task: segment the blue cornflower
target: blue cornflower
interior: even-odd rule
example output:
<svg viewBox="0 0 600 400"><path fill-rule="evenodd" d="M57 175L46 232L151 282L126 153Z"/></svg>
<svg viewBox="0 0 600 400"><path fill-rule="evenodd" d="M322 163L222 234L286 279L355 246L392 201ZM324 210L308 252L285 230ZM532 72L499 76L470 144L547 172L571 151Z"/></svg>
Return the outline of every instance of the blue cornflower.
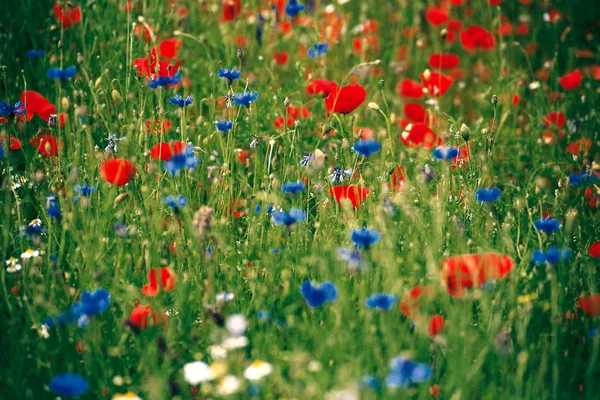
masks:
<svg viewBox="0 0 600 400"><path fill-rule="evenodd" d="M233 100L236 105L249 107L251 103L255 101L258 97L259 93L255 91L249 92L245 91L244 93L240 94L234 94L233 96Z"/></svg>
<svg viewBox="0 0 600 400"><path fill-rule="evenodd" d="M285 10L287 15L293 18L294 17L300 12L304 10L305 8L303 4L299 4L297 0L289 0L289 2L286 6Z"/></svg>
<svg viewBox="0 0 600 400"><path fill-rule="evenodd" d="M435 177L435 170L431 168L427 163L421 170L422 173L426 182L431 182Z"/></svg>
<svg viewBox="0 0 600 400"><path fill-rule="evenodd" d="M545 252L538 250L534 251L532 258L533 262L537 264L542 264L546 262L549 264L554 265L561 261L565 261L569 259L572 253L570 249L559 250L555 247L551 247Z"/></svg>
<svg viewBox="0 0 600 400"><path fill-rule="evenodd" d="M537 230L544 232L553 232L559 229L561 225L559 221L551 217L547 217L549 218L542 218L538 220L535 221L534 224Z"/></svg>
<svg viewBox="0 0 600 400"><path fill-rule="evenodd" d="M358 248L365 246L367 247L372 245L376 243L380 239L380 235L378 231L368 229L364 227L360 229L354 229L351 234L351 239Z"/></svg>
<svg viewBox="0 0 600 400"><path fill-rule="evenodd" d="M35 50L35 49L27 52L27 56L32 59L39 58L43 57L45 55L45 51L43 50Z"/></svg>
<svg viewBox="0 0 600 400"><path fill-rule="evenodd" d="M105 152L110 154L113 153L117 153L118 148L117 143L122 140L126 140L126 137L119 138L118 139L116 135L112 134L113 135L110 135L105 139L108 143L106 147L105 148Z"/></svg>
<svg viewBox="0 0 600 400"><path fill-rule="evenodd" d="M257 317L260 319L264 320L268 320L270 319L270 315L268 311L266 310L261 310L257 313Z"/></svg>
<svg viewBox="0 0 600 400"><path fill-rule="evenodd" d="M353 170L351 169L343 170L339 167L335 167L331 173L329 175L330 180L331 179L332 183L339 182L343 182L345 178L351 176L353 172Z"/></svg>
<svg viewBox="0 0 600 400"><path fill-rule="evenodd" d="M76 204L81 198L82 197L89 197L93 192L97 190L97 186L95 186L91 187L84 183L83 185L77 185L74 187L74 191L78 193L73 199Z"/></svg>
<svg viewBox="0 0 600 400"><path fill-rule="evenodd" d="M377 309L388 310L396 304L397 300L396 296L382 293L377 293L367 298L366 303L367 307L373 309Z"/></svg>
<svg viewBox="0 0 600 400"><path fill-rule="evenodd" d="M192 169L196 167L199 161L197 157L193 154L194 146L188 145L184 151L176 154L172 156L171 160L167 161L163 164L164 169L172 175L177 175L180 170L185 168Z"/></svg>
<svg viewBox="0 0 600 400"><path fill-rule="evenodd" d="M55 195L49 193L46 199L46 204L48 215L53 218L59 218L61 217L61 213L60 206L55 196Z"/></svg>
<svg viewBox="0 0 600 400"><path fill-rule="evenodd" d="M459 153L458 149L454 147L439 147L433 150L433 157L439 160L451 160L457 157Z"/></svg>
<svg viewBox="0 0 600 400"><path fill-rule="evenodd" d="M373 376L372 376L367 375L362 378L361 386L377 390L380 388L380 382L378 378Z"/></svg>
<svg viewBox="0 0 600 400"><path fill-rule="evenodd" d="M379 142L372 140L361 140L356 142L354 146L354 151L360 155L367 157L381 150L381 145Z"/></svg>
<svg viewBox="0 0 600 400"><path fill-rule="evenodd" d="M86 380L82 376L71 373L66 373L64 374L58 375L53 378L50 383L49 386L51 390L61 396L71 397L83 395L88 389L88 384Z"/></svg>
<svg viewBox="0 0 600 400"><path fill-rule="evenodd" d="M234 68L230 69L219 69L218 72L218 76L222 78L227 79L229 85L232 82L241 78L241 72L238 70Z"/></svg>
<svg viewBox="0 0 600 400"><path fill-rule="evenodd" d="M62 80L69 79L73 78L76 74L76 68L75 66L71 66L63 70L63 69L58 68L50 68L47 73L47 77L53 79L58 79Z"/></svg>
<svg viewBox="0 0 600 400"><path fill-rule="evenodd" d="M290 226L297 222L305 220L307 215L305 211L295 208L291 208L289 213L282 210L278 211L275 211L271 213L272 220L275 225L281 225Z"/></svg>
<svg viewBox="0 0 600 400"><path fill-rule="evenodd" d="M367 265L362 259L360 253L356 250L349 249L344 247L337 248L337 255L339 259L348 263L348 268L352 271L358 270L362 271L367 269Z"/></svg>
<svg viewBox="0 0 600 400"><path fill-rule="evenodd" d="M151 89L155 89L161 87L169 86L171 85L175 85L179 83L181 79L181 77L180 73L176 73L171 77L167 76L159 77L156 79L152 80L149 82L149 86Z"/></svg>
<svg viewBox="0 0 600 400"><path fill-rule="evenodd" d="M4 157L4 148L2 143L0 141L0 159Z"/></svg>
<svg viewBox="0 0 600 400"><path fill-rule="evenodd" d="M592 174L588 172L583 172L580 174L570 174L569 178L569 182L574 186L585 185L590 185L595 183L600 180L600 179L596 174Z"/></svg>
<svg viewBox="0 0 600 400"><path fill-rule="evenodd" d="M304 155L300 162L301 165L305 167L307 167L311 162L315 160L315 155L314 157L313 153L308 152L304 154Z"/></svg>
<svg viewBox="0 0 600 400"><path fill-rule="evenodd" d="M193 99L191 95L188 95L184 100L183 96L182 96L178 94L170 98L169 101L170 103L178 106L181 108L187 107L193 103Z"/></svg>
<svg viewBox="0 0 600 400"><path fill-rule="evenodd" d="M233 125L233 122L228 120L225 120L221 121L216 121L215 124L217 130L221 132L227 132L232 129Z"/></svg>
<svg viewBox="0 0 600 400"><path fill-rule="evenodd" d="M409 359L402 357L396 357L391 362L392 371L386 378L387 385L390 387L406 387L413 383L416 383L426 381L432 374L432 369L426 364L416 363Z"/></svg>
<svg viewBox="0 0 600 400"><path fill-rule="evenodd" d="M177 197L173 196L174 195L170 195L162 199L163 203L168 206L174 209L178 208L179 207L183 207L187 205L187 201L185 197L182 195L177 195Z"/></svg>
<svg viewBox="0 0 600 400"><path fill-rule="evenodd" d="M328 51L329 47L329 43L323 43L321 44L317 43L312 46L312 47L308 49L308 56L312 58L316 58L324 54Z"/></svg>
<svg viewBox="0 0 600 400"><path fill-rule="evenodd" d="M304 189L305 185L304 182L299 181L297 182L288 182L284 184L281 186L282 190L284 193L288 193L295 194L300 192Z"/></svg>
<svg viewBox="0 0 600 400"><path fill-rule="evenodd" d="M110 305L110 293L104 289L97 289L93 292L84 292L79 302L72 305L70 309L56 316L47 318L44 320L44 324L51 328L60 325L71 323L78 321L80 327L85 327L89 321L89 317L93 316L107 309Z"/></svg>
<svg viewBox="0 0 600 400"><path fill-rule="evenodd" d="M4 101L3 100L0 104L0 115L5 115L12 116L16 114L21 115L25 113L25 109L23 104L20 100L13 106L11 106Z"/></svg>
<svg viewBox="0 0 600 400"><path fill-rule="evenodd" d="M476 195L476 200L480 202L494 202L498 200L500 198L501 194L501 190L497 188L493 187L492 188L482 189L477 190Z"/></svg>
<svg viewBox="0 0 600 400"><path fill-rule="evenodd" d="M322 306L326 301L333 302L337 297L337 289L334 284L328 281L324 282L320 285L315 287L311 281L307 280L302 284L300 292L310 307L316 308Z"/></svg>

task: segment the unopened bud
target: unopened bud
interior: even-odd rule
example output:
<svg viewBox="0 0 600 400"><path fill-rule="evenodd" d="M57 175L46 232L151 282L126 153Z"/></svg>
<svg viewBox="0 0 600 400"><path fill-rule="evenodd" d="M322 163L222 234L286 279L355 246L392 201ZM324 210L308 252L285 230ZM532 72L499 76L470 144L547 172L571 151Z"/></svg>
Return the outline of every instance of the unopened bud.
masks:
<svg viewBox="0 0 600 400"><path fill-rule="evenodd" d="M61 100L61 106L63 110L68 110L70 106L70 102L68 98L67 97L63 97Z"/></svg>
<svg viewBox="0 0 600 400"><path fill-rule="evenodd" d="M290 97L285 97L284 102L284 106L287 107L291 104L291 102L289 98Z"/></svg>
<svg viewBox="0 0 600 400"><path fill-rule="evenodd" d="M371 110L377 111L380 111L380 108L378 104L374 102L370 102L369 101L368 106Z"/></svg>
<svg viewBox="0 0 600 400"><path fill-rule="evenodd" d="M76 57L77 63L81 64L82 63L84 59L82 54L81 53L77 53L77 59Z"/></svg>
<svg viewBox="0 0 600 400"><path fill-rule="evenodd" d="M243 52L241 48L238 48L237 53L238 60L239 58L240 60L243 56Z"/></svg>
<svg viewBox="0 0 600 400"><path fill-rule="evenodd" d="M121 103L122 99L122 97L118 90L114 89L113 89L111 93L111 98L112 96L113 100L117 105Z"/></svg>
<svg viewBox="0 0 600 400"><path fill-rule="evenodd" d="M57 44L57 47L60 49L62 49L63 45L63 41L61 40L59 40Z"/></svg>
<svg viewBox="0 0 600 400"><path fill-rule="evenodd" d="M494 94L492 97L491 101L494 106L496 106L499 100L498 101L498 96Z"/></svg>
<svg viewBox="0 0 600 400"><path fill-rule="evenodd" d="M446 39L448 35L448 30L444 28L440 32L440 36L442 40L446 40Z"/></svg>
<svg viewBox="0 0 600 400"><path fill-rule="evenodd" d="M431 77L431 73L429 69L426 69L423 73L423 77L425 81L429 81L430 77Z"/></svg>
<svg viewBox="0 0 600 400"><path fill-rule="evenodd" d="M380 79L378 83L379 83L380 90L381 89L385 88L384 87L385 80L384 79Z"/></svg>
<svg viewBox="0 0 600 400"><path fill-rule="evenodd" d="M460 129L460 132L462 137L465 142L468 142L470 138L470 131L469 127L465 124L463 123Z"/></svg>

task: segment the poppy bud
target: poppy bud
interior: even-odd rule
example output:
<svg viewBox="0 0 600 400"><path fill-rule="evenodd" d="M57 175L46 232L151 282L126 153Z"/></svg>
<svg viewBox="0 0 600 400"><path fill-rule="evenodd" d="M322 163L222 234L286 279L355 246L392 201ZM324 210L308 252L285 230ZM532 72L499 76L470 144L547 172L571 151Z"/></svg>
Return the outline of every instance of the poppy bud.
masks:
<svg viewBox="0 0 600 400"><path fill-rule="evenodd" d="M465 124L463 123L460 129L460 132L462 137L465 142L468 142L470 138L470 131L469 127Z"/></svg>
<svg viewBox="0 0 600 400"><path fill-rule="evenodd" d="M431 76L431 71L428 69L427 69L423 72L422 77L423 75L423 80L425 81L429 81L429 80Z"/></svg>
<svg viewBox="0 0 600 400"><path fill-rule="evenodd" d="M241 48L238 48L237 53L237 55L238 59L242 59L243 57L243 52Z"/></svg>
<svg viewBox="0 0 600 400"><path fill-rule="evenodd" d="M61 40L59 40L57 44L57 46L60 50L63 46L63 41Z"/></svg>
<svg viewBox="0 0 600 400"><path fill-rule="evenodd" d="M83 60L83 55L81 53L77 53L77 57L76 59L79 64L81 64L82 63L84 59Z"/></svg>
<svg viewBox="0 0 600 400"><path fill-rule="evenodd" d="M374 111L380 111L380 108L378 104L374 102L369 102L368 105L369 108Z"/></svg>
<svg viewBox="0 0 600 400"><path fill-rule="evenodd" d="M68 110L70 106L70 104L69 99L67 97L63 97L61 100L61 105L63 110Z"/></svg>
<svg viewBox="0 0 600 400"><path fill-rule="evenodd" d="M113 89L111 93L111 96L116 105L120 104L122 100L122 97L120 93L115 89Z"/></svg>
<svg viewBox="0 0 600 400"><path fill-rule="evenodd" d="M440 36L442 40L446 40L447 36L448 36L448 32L445 28L440 31Z"/></svg>
<svg viewBox="0 0 600 400"><path fill-rule="evenodd" d="M382 88L383 90L385 81L384 79L380 79L379 82L379 86L381 90Z"/></svg>
<svg viewBox="0 0 600 400"><path fill-rule="evenodd" d="M498 102L498 96L494 94L492 97L491 101L494 106L496 106Z"/></svg>
<svg viewBox="0 0 600 400"><path fill-rule="evenodd" d="M284 106L286 106L286 107L290 105L291 103L290 99L288 98L290 97L285 97L284 102Z"/></svg>

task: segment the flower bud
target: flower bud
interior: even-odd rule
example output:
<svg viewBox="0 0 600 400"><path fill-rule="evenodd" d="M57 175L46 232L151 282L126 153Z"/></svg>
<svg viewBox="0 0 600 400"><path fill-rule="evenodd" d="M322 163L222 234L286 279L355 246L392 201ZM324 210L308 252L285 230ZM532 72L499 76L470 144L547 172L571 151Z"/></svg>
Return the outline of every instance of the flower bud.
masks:
<svg viewBox="0 0 600 400"><path fill-rule="evenodd" d="M465 124L463 123L460 129L460 132L462 137L465 142L468 142L470 138L470 131L469 127Z"/></svg>
<svg viewBox="0 0 600 400"><path fill-rule="evenodd" d="M380 111L380 108L378 104L374 102L370 102L369 101L368 106L371 110L377 111Z"/></svg>

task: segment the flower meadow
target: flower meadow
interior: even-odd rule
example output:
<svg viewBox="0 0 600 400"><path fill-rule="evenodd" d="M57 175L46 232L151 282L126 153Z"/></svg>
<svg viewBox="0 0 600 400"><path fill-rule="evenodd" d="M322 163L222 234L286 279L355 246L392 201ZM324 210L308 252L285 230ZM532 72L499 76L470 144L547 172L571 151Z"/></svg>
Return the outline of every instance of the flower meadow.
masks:
<svg viewBox="0 0 600 400"><path fill-rule="evenodd" d="M600 102L600 6L591 0L198 0L25 1L9 6L0 23L0 252L0 391L2 399L210 399L214 398L315 399L595 399L600 390L600 151L598 106Z"/></svg>

